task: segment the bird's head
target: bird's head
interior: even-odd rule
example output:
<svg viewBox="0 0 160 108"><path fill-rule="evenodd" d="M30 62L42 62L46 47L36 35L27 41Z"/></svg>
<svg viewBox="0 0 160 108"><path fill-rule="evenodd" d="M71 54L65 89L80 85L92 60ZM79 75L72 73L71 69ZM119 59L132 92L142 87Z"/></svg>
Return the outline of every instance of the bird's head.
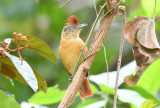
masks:
<svg viewBox="0 0 160 108"><path fill-rule="evenodd" d="M62 33L62 37L65 38L74 38L78 37L82 28L88 25L89 24L80 24L78 21L77 17L73 15L74 16L71 16L69 17L67 22L63 29Z"/></svg>

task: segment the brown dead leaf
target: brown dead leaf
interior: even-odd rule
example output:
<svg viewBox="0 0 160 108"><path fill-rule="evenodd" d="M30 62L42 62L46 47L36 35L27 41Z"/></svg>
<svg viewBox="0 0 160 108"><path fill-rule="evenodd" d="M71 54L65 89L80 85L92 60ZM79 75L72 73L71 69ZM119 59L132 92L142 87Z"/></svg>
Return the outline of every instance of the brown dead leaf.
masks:
<svg viewBox="0 0 160 108"><path fill-rule="evenodd" d="M137 37L136 34L137 36L137 31L138 31L142 24L147 23L147 22L149 18L144 16L136 16L136 17L125 25L123 32L124 37L133 45L135 45L137 42Z"/></svg>
<svg viewBox="0 0 160 108"><path fill-rule="evenodd" d="M137 83L140 78L144 72L150 65L150 64L160 57L160 51L157 49L150 49L146 48L139 44L136 44L138 45L132 47L134 52L134 56L137 64L136 71L136 73L135 74L124 79L125 83L131 86L136 86Z"/></svg>
<svg viewBox="0 0 160 108"><path fill-rule="evenodd" d="M155 31L155 26L154 19L151 19L145 16L138 16L136 17L125 25L124 31L123 33L125 38L133 45L134 45L138 42L143 46L150 49L154 49L158 48L159 49L160 47L158 42L157 39Z"/></svg>
<svg viewBox="0 0 160 108"><path fill-rule="evenodd" d="M148 57L142 54L139 50L137 46L132 46L133 51L134 55L134 57L138 66L141 67L141 65L145 63L148 59Z"/></svg>
<svg viewBox="0 0 160 108"><path fill-rule="evenodd" d="M138 81L144 72L150 64L143 64L141 67L137 66L136 69L136 73L135 74L128 77L124 79L125 83L131 86L134 86L135 87Z"/></svg>
<svg viewBox="0 0 160 108"><path fill-rule="evenodd" d="M155 30L155 26L154 19L149 19L148 17L147 23L143 23L140 27L137 33L137 39L141 45L142 45L147 48L151 49L155 49L158 48L159 49L160 48L156 35Z"/></svg>
<svg viewBox="0 0 160 108"><path fill-rule="evenodd" d="M151 19L145 16L137 16L131 21L126 24L123 33L124 37L133 45L132 47L135 60L136 60L137 65L136 72L135 74L124 79L125 83L131 86L136 86L137 83L140 78L144 72L149 66L152 62L153 62L158 58L160 57L160 46L157 39L155 31L155 26L154 19Z"/></svg>

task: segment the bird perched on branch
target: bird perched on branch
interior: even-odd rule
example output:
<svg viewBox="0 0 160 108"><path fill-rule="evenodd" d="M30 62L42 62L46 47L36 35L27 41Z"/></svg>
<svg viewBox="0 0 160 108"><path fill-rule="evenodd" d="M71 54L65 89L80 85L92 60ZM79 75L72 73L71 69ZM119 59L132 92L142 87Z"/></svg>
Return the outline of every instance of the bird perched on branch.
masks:
<svg viewBox="0 0 160 108"><path fill-rule="evenodd" d="M84 43L84 42L79 36L80 33L82 28L88 25L86 24L80 24L78 21L77 17L73 15L69 17L67 22L62 31L61 35L61 39L59 49L59 51L62 61L63 64L70 76L72 76L74 69L78 60L79 56L81 52L81 49L83 49ZM81 98L85 98L93 95L88 78L86 76L83 81L81 86L79 90L79 93ZM85 48L84 52L84 56L86 54L87 50L87 48Z"/></svg>

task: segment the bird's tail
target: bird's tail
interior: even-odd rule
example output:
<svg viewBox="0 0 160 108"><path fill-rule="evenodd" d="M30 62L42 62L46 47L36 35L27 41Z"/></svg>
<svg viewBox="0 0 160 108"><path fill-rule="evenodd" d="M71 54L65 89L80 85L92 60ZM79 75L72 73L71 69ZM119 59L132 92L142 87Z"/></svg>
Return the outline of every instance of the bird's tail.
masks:
<svg viewBox="0 0 160 108"><path fill-rule="evenodd" d="M82 83L81 88L80 86L79 93L81 98L85 98L93 95L93 93L89 82L88 78L85 78Z"/></svg>

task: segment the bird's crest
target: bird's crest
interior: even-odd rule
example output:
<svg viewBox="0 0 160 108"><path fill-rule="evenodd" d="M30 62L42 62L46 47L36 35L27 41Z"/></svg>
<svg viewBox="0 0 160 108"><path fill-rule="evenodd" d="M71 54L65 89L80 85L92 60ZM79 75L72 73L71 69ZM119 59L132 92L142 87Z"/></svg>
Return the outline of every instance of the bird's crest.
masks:
<svg viewBox="0 0 160 108"><path fill-rule="evenodd" d="M79 23L77 17L74 15L71 16L70 15L66 24L66 25L70 25L71 24L77 26L81 24Z"/></svg>

